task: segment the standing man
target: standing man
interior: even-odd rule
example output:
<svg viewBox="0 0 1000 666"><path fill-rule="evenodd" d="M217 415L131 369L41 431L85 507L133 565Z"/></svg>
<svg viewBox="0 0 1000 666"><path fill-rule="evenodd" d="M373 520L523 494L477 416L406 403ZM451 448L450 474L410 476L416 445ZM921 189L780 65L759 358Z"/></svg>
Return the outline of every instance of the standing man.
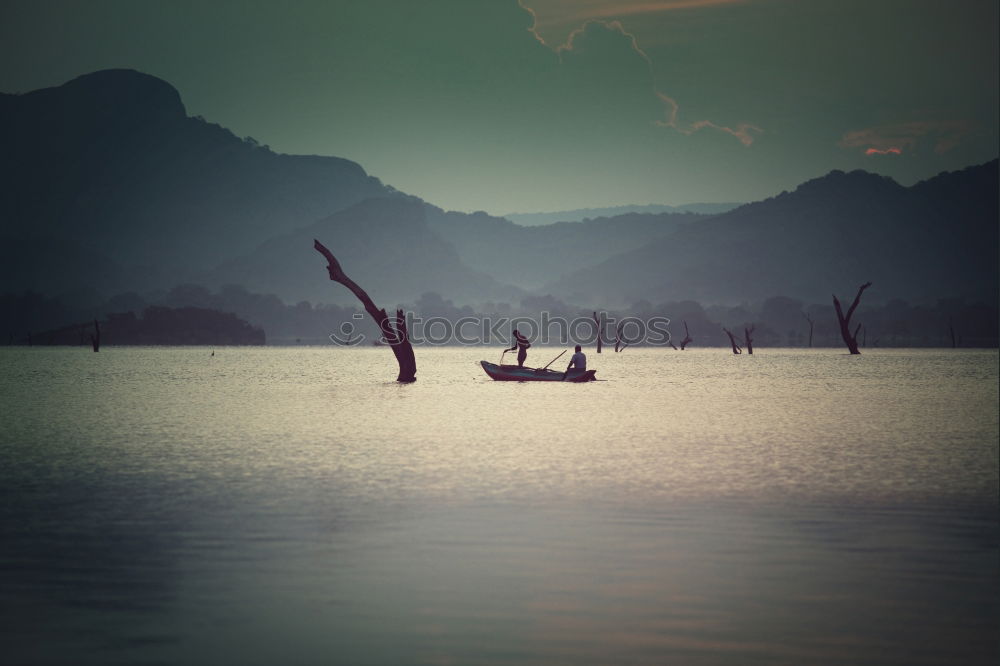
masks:
<svg viewBox="0 0 1000 666"><path fill-rule="evenodd" d="M564 380L568 375L568 373L571 368L575 368L581 373L586 372L586 355L581 350L581 345L575 345L575 352L572 356L569 364L564 375Z"/></svg>
<svg viewBox="0 0 1000 666"><path fill-rule="evenodd" d="M523 367L523 365L527 355L527 350L531 345L527 338L521 334L517 328L515 328L513 333L514 337L514 344L508 351L518 350L518 354L517 358L518 362L518 367Z"/></svg>

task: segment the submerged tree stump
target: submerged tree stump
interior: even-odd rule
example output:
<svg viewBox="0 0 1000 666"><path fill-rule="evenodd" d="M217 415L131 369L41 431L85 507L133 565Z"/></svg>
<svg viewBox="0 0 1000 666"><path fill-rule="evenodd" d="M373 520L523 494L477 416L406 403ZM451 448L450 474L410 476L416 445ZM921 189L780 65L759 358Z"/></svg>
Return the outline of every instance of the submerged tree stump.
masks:
<svg viewBox="0 0 1000 666"><path fill-rule="evenodd" d="M616 328L615 341L615 353L622 351L628 346L629 342L623 338L622 334L624 322L619 322Z"/></svg>
<svg viewBox="0 0 1000 666"><path fill-rule="evenodd" d="M593 311L593 319L595 323L596 331L596 353L602 353L602 336L603 326L602 322L604 317L603 311L599 319L597 312Z"/></svg>
<svg viewBox="0 0 1000 666"><path fill-rule="evenodd" d="M384 339L391 348L396 358L399 368L397 382L406 383L416 382L416 366L414 353L408 335L403 309L397 309L395 317L391 319L385 310L377 307L367 293L344 273L339 263L329 249L314 238L314 248L327 259L329 278L347 287L360 301L368 313L378 325Z"/></svg>
<svg viewBox="0 0 1000 666"><path fill-rule="evenodd" d="M93 352L99 352L100 347L101 335L99 324L96 318L94 324L95 333L90 335L90 339L92 346Z"/></svg>
<svg viewBox="0 0 1000 666"><path fill-rule="evenodd" d="M753 340L751 337L751 333L755 330L755 326L751 324L749 328L744 327L745 339L745 346L748 354L753 355L753 345L752 347Z"/></svg>
<svg viewBox="0 0 1000 666"><path fill-rule="evenodd" d="M872 282L870 281L860 286L853 302L845 315L842 310L841 304L836 295L833 295L833 301L840 328L842 339L852 355L860 354L858 347L857 336L862 324L858 324L853 333L850 330L851 319L859 303L864 290L871 286Z"/></svg>
<svg viewBox="0 0 1000 666"><path fill-rule="evenodd" d="M724 331L728 336L731 342L732 348L732 352L737 355L742 353L742 348L738 345L734 336L727 328L723 328Z"/></svg>
<svg viewBox="0 0 1000 666"><path fill-rule="evenodd" d="M685 350L687 345L694 341L690 336L687 323L684 320L685 335L680 344L680 350Z"/></svg>

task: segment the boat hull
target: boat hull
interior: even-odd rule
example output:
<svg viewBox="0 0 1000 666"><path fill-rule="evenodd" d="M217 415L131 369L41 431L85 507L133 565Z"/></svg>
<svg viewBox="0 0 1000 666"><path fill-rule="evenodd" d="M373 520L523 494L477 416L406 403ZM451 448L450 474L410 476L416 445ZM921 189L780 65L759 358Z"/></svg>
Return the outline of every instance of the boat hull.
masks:
<svg viewBox="0 0 1000 666"><path fill-rule="evenodd" d="M497 381L557 381L578 382L595 381L596 370L588 370L581 372L574 370L570 370L564 380L564 373L546 369L525 368L514 365L498 365L485 361L481 361L481 365L488 376Z"/></svg>

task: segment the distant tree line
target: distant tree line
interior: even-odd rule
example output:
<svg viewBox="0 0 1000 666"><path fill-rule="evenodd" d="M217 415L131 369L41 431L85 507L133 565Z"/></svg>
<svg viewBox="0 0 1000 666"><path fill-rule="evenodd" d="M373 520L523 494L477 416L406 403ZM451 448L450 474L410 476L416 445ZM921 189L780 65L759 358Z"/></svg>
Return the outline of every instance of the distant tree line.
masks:
<svg viewBox="0 0 1000 666"><path fill-rule="evenodd" d="M329 342L328 335L346 321L354 321L351 316L358 310L325 305L314 306L304 301L294 305L286 305L277 296L252 293L239 286L227 286L215 293L202 286L185 284L164 292L155 292L143 295L133 292L119 294L107 300L81 304L71 297L51 297L32 292L0 294L0 329L9 344L23 344L32 339L40 344L43 333L66 328L74 330L75 324L98 318L112 320L130 313L142 320L146 319L145 311L152 307L153 323L171 328L177 323L169 320L165 313L154 308L194 308L229 314L260 330L271 343ZM198 317L185 320L197 330L205 329ZM104 344L118 344L113 338L109 327ZM68 332L61 334L65 340L73 335ZM179 341L166 344L184 344Z"/></svg>
<svg viewBox="0 0 1000 666"><path fill-rule="evenodd" d="M730 347L730 341L723 329L741 332L752 327L754 347L810 347L841 347L843 343L832 303L810 304L780 295L759 303L734 306L704 305L692 300L652 303L640 300L625 308L602 308L600 304L568 304L550 295L527 296L516 303L487 301L476 306L458 305L434 292L426 292L414 302L400 304L403 309L425 319L435 317L453 322L466 317L539 317L544 310L551 316L592 319L595 310L613 319L667 317L671 321L669 328L676 344L687 334L693 341L689 346ZM214 291L199 285L184 284L167 291L147 294L123 293L101 302L84 305L31 292L0 294L0 325L9 343L26 340L30 336L116 314L131 313L138 316L151 306L178 308L192 307L232 314L265 332L270 344L332 344L329 335L348 326L374 341L379 333L359 308L301 302L288 305L275 295L254 293L234 284ZM932 304L910 304L897 299L883 304L861 302L853 321L861 325L857 339L862 347L998 347L998 308L996 304L968 303L961 300L940 300ZM104 344L116 344L108 327ZM168 321L154 318L158 325L171 326ZM604 341L613 343L614 329Z"/></svg>
<svg viewBox="0 0 1000 666"><path fill-rule="evenodd" d="M195 307L170 308L162 306L148 306L137 316L133 311L107 314L104 320L65 325L54 329L36 331L21 338L10 338L10 344L27 345L91 345L96 353L101 344L120 345L264 345L266 338L263 330L253 326L233 314L210 309Z"/></svg>
<svg viewBox="0 0 1000 666"><path fill-rule="evenodd" d="M569 318L592 316L595 307L613 318L636 317L646 320L658 316L669 318L672 337L677 344L688 335L693 341L692 346L729 347L730 341L724 330L753 330L753 343L761 347L843 347L838 322L833 304L807 304L800 300L783 296L772 297L758 304L704 306L693 300L665 302L655 305L647 301L637 301L627 308L603 309L597 304L588 308L568 305L550 295L526 297L517 306L506 303L485 303L480 314L512 316L536 316L542 311ZM967 303L959 299L940 300L931 305L911 305L897 298L884 304L860 305L853 320L861 326L858 338L862 347L998 347L1000 312L997 306L980 303ZM423 295L413 306L416 312L454 319L469 314L472 308L458 307L432 293Z"/></svg>
<svg viewBox="0 0 1000 666"><path fill-rule="evenodd" d="M635 317L645 320L658 316L669 318L673 341L678 344L687 336L693 340L692 346L728 347L731 343L724 329L736 331L753 330L753 344L759 347L820 347L843 347L838 321L832 304L807 304L800 300L783 296L772 297L758 304L704 306L693 300L675 301L653 304L642 299L625 308L604 309L598 304L588 307L571 306L550 295L525 297L518 304L486 302L477 311L468 306L457 306L434 292L426 293L410 307L423 317L436 316L454 321L464 316L538 316L541 311L570 319L581 317L592 318L595 309L619 320L625 317ZM937 301L934 305L913 305L897 299L881 305L861 304L853 319L860 325L859 342L863 347L951 347L997 347L1000 340L998 306L979 303L970 304L958 299ZM614 339L612 329L606 341Z"/></svg>

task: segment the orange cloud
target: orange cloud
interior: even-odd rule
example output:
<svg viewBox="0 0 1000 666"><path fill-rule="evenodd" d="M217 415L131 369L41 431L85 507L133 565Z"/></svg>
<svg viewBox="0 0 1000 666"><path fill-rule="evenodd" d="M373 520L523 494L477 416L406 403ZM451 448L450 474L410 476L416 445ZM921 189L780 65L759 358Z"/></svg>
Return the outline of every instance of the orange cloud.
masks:
<svg viewBox="0 0 1000 666"><path fill-rule="evenodd" d="M586 15L590 17L625 16L631 15L657 13L676 10L707 7L719 5L742 4L748 0L662 0L657 2L620 2L608 1L591 3L592 5Z"/></svg>
<svg viewBox="0 0 1000 666"><path fill-rule="evenodd" d="M904 123L878 126L859 130L850 131L844 134L838 145L843 148L863 148L866 155L881 155L892 154L899 155L913 150L926 139L934 139L933 149L935 153L942 154L956 147L971 130L967 123L958 121L915 121Z"/></svg>

